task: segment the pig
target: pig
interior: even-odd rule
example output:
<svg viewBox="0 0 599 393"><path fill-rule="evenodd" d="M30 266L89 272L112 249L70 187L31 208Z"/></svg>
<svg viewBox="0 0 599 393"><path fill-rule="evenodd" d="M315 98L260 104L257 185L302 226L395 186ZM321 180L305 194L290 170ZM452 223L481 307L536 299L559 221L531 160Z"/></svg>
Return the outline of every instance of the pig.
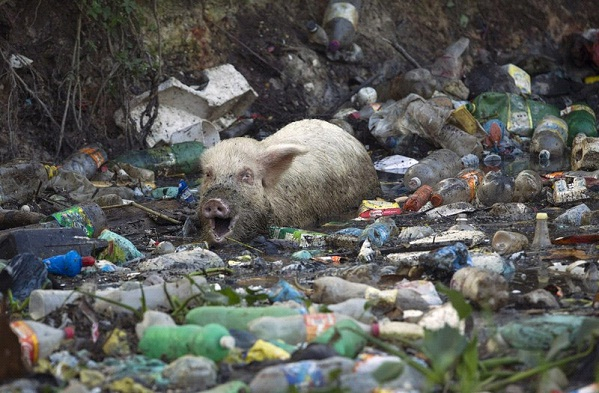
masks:
<svg viewBox="0 0 599 393"><path fill-rule="evenodd" d="M227 139L204 151L201 157L202 178L197 213L202 239L211 244L223 243L227 238L239 241L249 241L261 234L266 234L270 225L304 228L357 209L362 200L375 198L381 194L380 184L371 159L362 143L338 126L323 120L306 119L290 123L262 141L241 137Z"/></svg>

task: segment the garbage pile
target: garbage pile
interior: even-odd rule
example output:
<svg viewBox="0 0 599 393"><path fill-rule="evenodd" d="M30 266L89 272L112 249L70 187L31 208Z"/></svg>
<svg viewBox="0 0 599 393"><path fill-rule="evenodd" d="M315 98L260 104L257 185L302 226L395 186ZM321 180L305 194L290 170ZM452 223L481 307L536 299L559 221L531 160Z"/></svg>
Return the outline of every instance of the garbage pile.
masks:
<svg viewBox="0 0 599 393"><path fill-rule="evenodd" d="M249 108L255 95L251 86L239 82L217 100L207 87L201 94L173 79L158 88L166 104L147 141L150 149L110 158L99 144L89 144L60 164L14 163L0 166L0 202L3 206L0 238L3 354L0 363L1 391L53 388L81 391L149 392L153 391L262 392L317 391L377 392L470 391L596 391L597 290L597 182L599 170L599 142L595 112L585 101L559 107L543 101L527 72L510 63L499 67L508 82L472 96L480 86L466 84L460 58L469 41L462 37L427 69L419 67L401 76L402 100L378 102L376 89L364 86L329 122L313 119L296 122L261 142L233 138L243 134L247 124L235 119ZM350 62L361 56L361 49L352 42L361 1L331 2L322 27L310 22L311 42L322 47L330 61ZM126 205L179 228L175 238L154 241L144 250L110 225L107 214ZM385 153L374 164L354 135L365 127ZM166 199L187 210L187 220L180 221L151 206ZM338 216L353 202L357 208L350 220L311 224L332 214ZM240 75L229 66L207 71L210 83L228 80L221 74ZM393 174L391 186L378 191L377 173ZM31 209L41 201L55 208L49 215ZM251 196L236 204L226 201L247 192ZM131 106L140 109L148 94L137 97ZM157 178L168 178L171 184L157 187ZM416 150L419 145L431 147L424 155ZM109 277L117 282L100 285Z"/></svg>

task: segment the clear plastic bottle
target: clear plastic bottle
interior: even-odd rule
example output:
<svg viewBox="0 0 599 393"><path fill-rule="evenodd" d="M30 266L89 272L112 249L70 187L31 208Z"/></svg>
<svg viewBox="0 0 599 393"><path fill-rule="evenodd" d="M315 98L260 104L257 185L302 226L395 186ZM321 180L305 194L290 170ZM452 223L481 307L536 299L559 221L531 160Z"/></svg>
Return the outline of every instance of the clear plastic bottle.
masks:
<svg viewBox="0 0 599 393"><path fill-rule="evenodd" d="M341 356L334 356L320 360L306 360L290 363L282 363L264 368L258 372L249 384L252 393L282 393L292 391L311 391L315 389L324 389L337 387L344 376L352 373L355 365L355 361Z"/></svg>
<svg viewBox="0 0 599 393"><path fill-rule="evenodd" d="M459 79L462 77L463 67L463 61L461 58L462 55L468 47L470 42L468 38L463 37L450 45L445 49L444 54L436 59L430 69L430 70L433 75L451 79Z"/></svg>
<svg viewBox="0 0 599 393"><path fill-rule="evenodd" d="M514 190L514 178L506 175L499 171L491 171L486 174L482 182L477 189L476 195L479 202L486 206L491 206L496 203L507 203L512 202Z"/></svg>
<svg viewBox="0 0 599 393"><path fill-rule="evenodd" d="M95 143L83 147L71 155L62 163L61 167L66 170L84 174L88 179L92 178L99 168L106 162L108 158L107 154L103 148L99 143Z"/></svg>
<svg viewBox="0 0 599 393"><path fill-rule="evenodd" d="M327 33L329 40L328 47L328 51L334 53L341 49L349 48L353 43L356 34L362 2L361 0L330 0L325 11L323 22L323 28Z"/></svg>
<svg viewBox="0 0 599 393"><path fill-rule="evenodd" d="M472 226L473 225L468 224L468 219L466 214L464 213L460 213L456 219L456 224L450 227L449 230L466 231L472 231L476 229Z"/></svg>
<svg viewBox="0 0 599 393"><path fill-rule="evenodd" d="M392 235L398 233L398 229L394 220L390 217L381 217L377 219L376 218L375 222L365 227L359 238L361 240L369 239L373 246L380 247L389 240Z"/></svg>
<svg viewBox="0 0 599 393"><path fill-rule="evenodd" d="M541 167L546 167L550 165L551 161L559 160L564 156L566 149L566 145L568 137L568 127L566 122L558 117L551 115L546 115L535 128L532 135L529 149L532 157L537 156Z"/></svg>
<svg viewBox="0 0 599 393"><path fill-rule="evenodd" d="M410 190L415 190L422 185L426 184L432 187L441 180L450 177L454 177L462 168L462 164L461 157L450 149L439 149L434 151L422 159L416 164L408 168L404 176L404 183Z"/></svg>
<svg viewBox="0 0 599 393"><path fill-rule="evenodd" d="M522 203L531 201L541 193L543 187L540 175L535 171L531 169L527 169L520 172L516 175L514 188L513 201Z"/></svg>
<svg viewBox="0 0 599 393"><path fill-rule="evenodd" d="M71 250L65 254L53 256L42 261L46 266L48 273L65 276L73 277L79 274L83 267L95 265L95 258L91 256L82 256L75 250Z"/></svg>
<svg viewBox="0 0 599 393"><path fill-rule="evenodd" d="M440 181L433 187L433 191L430 199L433 206L437 207L443 205L459 202L469 202L471 199L471 191L468 183L462 179L454 177L450 177Z"/></svg>
<svg viewBox="0 0 599 393"><path fill-rule="evenodd" d="M139 343L139 350L146 356L152 358L174 360L184 355L189 354L203 356L216 361L224 359L235 346L235 340L226 328L221 325L212 323L204 326L192 325L179 325L175 326L157 325L150 326L145 329L142 337Z"/></svg>
<svg viewBox="0 0 599 393"><path fill-rule="evenodd" d="M551 246L552 244L549 233L548 224L548 217L547 213L540 212L536 216L536 220L535 231L532 243L531 244L531 249L536 250L540 250L548 246Z"/></svg>
<svg viewBox="0 0 599 393"><path fill-rule="evenodd" d="M72 327L60 328L55 328L40 322L24 320L10 322L11 328L18 337L23 353L23 358L33 365L37 363L39 359L46 358L59 348L63 341L74 337L74 330Z"/></svg>
<svg viewBox="0 0 599 393"><path fill-rule="evenodd" d="M324 28L317 23L313 19L306 22L305 26L308 32L308 38L309 42L322 47L327 48L329 44L329 39L327 33Z"/></svg>
<svg viewBox="0 0 599 393"><path fill-rule="evenodd" d="M520 251L528 247L529 243L528 238L524 235L520 233L511 231L499 230L495 232L495 233L492 239L492 245L493 249L501 255L507 255L515 253Z"/></svg>
<svg viewBox="0 0 599 393"><path fill-rule="evenodd" d="M483 154L483 146L478 137L467 132L451 124L444 124L441 128L434 136L435 141L442 147L453 151L460 156L465 156L471 154L478 156Z"/></svg>
<svg viewBox="0 0 599 393"><path fill-rule="evenodd" d="M310 342L316 337L339 321L347 319L353 320L366 333L370 334L371 330L371 326L354 320L347 315L334 313L319 313L315 314L297 315L282 317L262 317L255 319L248 323L248 330L259 338L266 340L275 340L279 339L290 345L295 345L306 342Z"/></svg>

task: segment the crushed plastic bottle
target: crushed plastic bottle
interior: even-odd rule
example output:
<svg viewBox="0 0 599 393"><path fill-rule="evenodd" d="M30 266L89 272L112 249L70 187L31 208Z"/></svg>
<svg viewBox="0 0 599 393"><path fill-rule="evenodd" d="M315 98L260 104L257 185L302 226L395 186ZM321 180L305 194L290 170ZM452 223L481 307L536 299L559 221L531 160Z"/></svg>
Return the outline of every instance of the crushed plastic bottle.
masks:
<svg viewBox="0 0 599 393"><path fill-rule="evenodd" d="M372 245L376 247L381 247L389 240L392 235L397 234L398 229L396 224L394 220L390 217L381 217L377 219L376 218L375 222L367 226L362 232L359 237L360 241L361 240L369 239Z"/></svg>
<svg viewBox="0 0 599 393"><path fill-rule="evenodd" d="M18 320L10 323L10 327L18 337L23 353L23 357L30 365L34 365L41 359L46 358L59 348L64 340L72 339L75 333L74 328L70 327L62 328L56 328L40 322L27 320Z"/></svg>
<svg viewBox="0 0 599 393"><path fill-rule="evenodd" d="M439 149L434 151L414 165L409 168L404 175L404 182L410 190L415 190L425 184L432 187L441 180L446 178L455 176L462 168L462 164L460 156L451 150L447 149Z"/></svg>
<svg viewBox="0 0 599 393"><path fill-rule="evenodd" d="M95 263L95 258L91 256L82 256L75 250L71 250L65 254L53 256L42 261L46 266L48 273L53 274L71 277L73 277L81 273L83 267L93 266Z"/></svg>

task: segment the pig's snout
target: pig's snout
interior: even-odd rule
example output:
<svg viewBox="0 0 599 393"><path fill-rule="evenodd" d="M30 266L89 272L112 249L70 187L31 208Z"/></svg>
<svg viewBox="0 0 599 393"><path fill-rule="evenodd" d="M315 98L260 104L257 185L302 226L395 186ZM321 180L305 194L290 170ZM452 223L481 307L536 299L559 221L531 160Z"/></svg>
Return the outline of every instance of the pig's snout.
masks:
<svg viewBox="0 0 599 393"><path fill-rule="evenodd" d="M206 219L209 225L209 231L214 241L219 243L225 240L226 237L231 234L237 218L235 214L232 214L232 211L227 201L220 198L211 198L202 203L200 210L201 215Z"/></svg>
<svg viewBox="0 0 599 393"><path fill-rule="evenodd" d="M230 214L230 210L228 206L224 201L220 199L215 198L207 201L202 205L202 213L204 217L209 219L220 218L218 219L228 218Z"/></svg>

